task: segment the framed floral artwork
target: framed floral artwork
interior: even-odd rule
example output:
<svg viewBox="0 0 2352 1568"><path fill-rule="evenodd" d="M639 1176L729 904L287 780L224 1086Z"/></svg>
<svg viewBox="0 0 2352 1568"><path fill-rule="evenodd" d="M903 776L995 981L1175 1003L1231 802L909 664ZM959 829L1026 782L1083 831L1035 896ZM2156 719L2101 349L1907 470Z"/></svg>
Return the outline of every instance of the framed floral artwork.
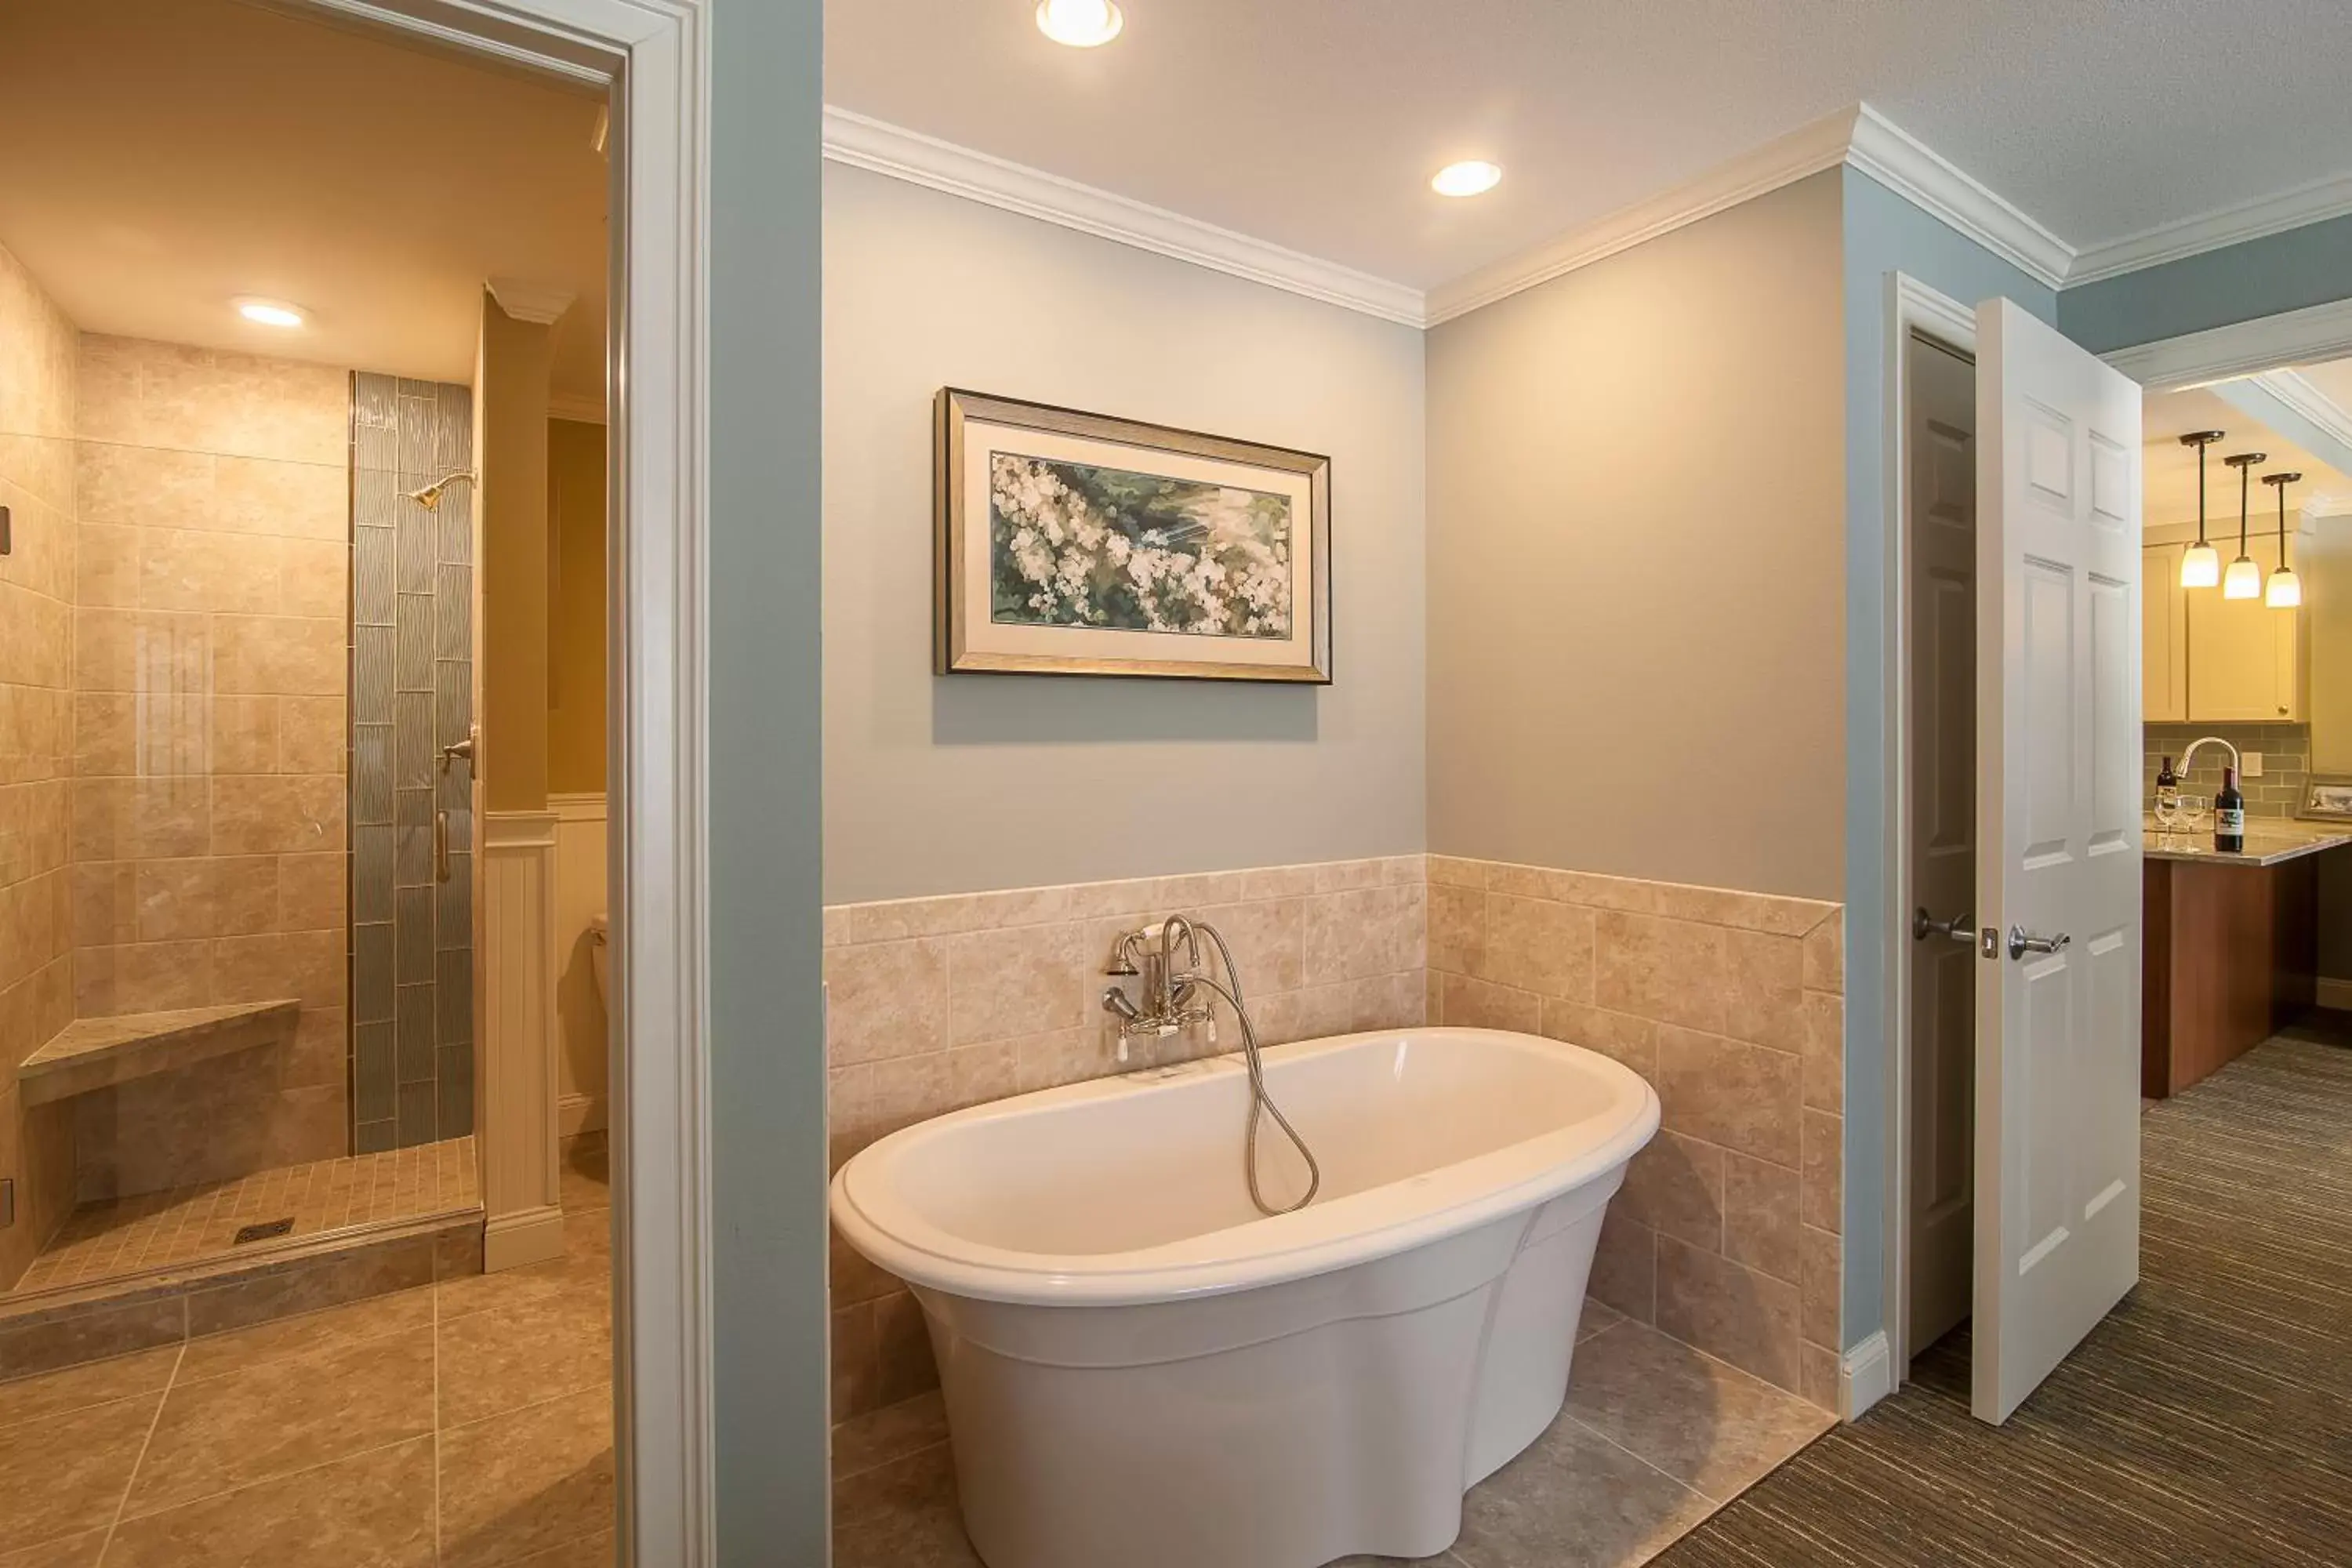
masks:
<svg viewBox="0 0 2352 1568"><path fill-rule="evenodd" d="M1330 681L1329 458L1318 455L944 387L937 396L935 472L935 666L939 672L1054 673L1322 683Z"/></svg>

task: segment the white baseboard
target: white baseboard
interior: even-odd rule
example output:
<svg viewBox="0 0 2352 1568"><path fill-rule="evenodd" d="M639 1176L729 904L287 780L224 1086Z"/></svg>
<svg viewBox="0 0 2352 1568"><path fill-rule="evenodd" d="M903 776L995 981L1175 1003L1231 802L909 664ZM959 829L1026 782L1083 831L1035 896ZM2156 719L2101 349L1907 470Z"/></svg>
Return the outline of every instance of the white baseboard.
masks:
<svg viewBox="0 0 2352 1568"><path fill-rule="evenodd" d="M1841 1372L1840 1410L1843 1419L1852 1422L1892 1392L1892 1369L1887 1341L1883 1331L1874 1332L1843 1355Z"/></svg>
<svg viewBox="0 0 2352 1568"><path fill-rule="evenodd" d="M2316 1003L2319 1006L2331 1009L2352 1011L2352 980L2321 977L2316 982Z"/></svg>
<svg viewBox="0 0 2352 1568"><path fill-rule="evenodd" d="M484 1271L488 1273L561 1258L565 1247L561 1206L551 1205L493 1216L486 1222L484 1239Z"/></svg>
<svg viewBox="0 0 2352 1568"><path fill-rule="evenodd" d="M582 1094L566 1094L559 1099L559 1136L569 1139L585 1132L604 1130L608 1124L608 1109L604 1097Z"/></svg>

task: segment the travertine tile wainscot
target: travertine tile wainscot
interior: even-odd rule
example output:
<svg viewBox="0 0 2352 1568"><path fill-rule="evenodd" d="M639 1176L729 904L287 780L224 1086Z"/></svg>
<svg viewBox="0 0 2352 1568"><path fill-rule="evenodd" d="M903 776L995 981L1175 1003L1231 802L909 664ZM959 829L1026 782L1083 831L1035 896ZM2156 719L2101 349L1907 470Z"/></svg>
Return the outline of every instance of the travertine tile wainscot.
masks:
<svg viewBox="0 0 2352 1568"><path fill-rule="evenodd" d="M1627 1063L1659 1089L1665 1130L1633 1167L1604 1233L1592 1293L1615 1310L1831 1409L1836 1407L1843 1010L1842 909L1833 903L1441 857L1412 856L835 906L825 912L833 1168L896 1129L971 1104L1154 1064L1139 1057L1122 1063L1099 1001L1112 937L1145 921L1181 911L1215 923L1231 942L1265 1043L1427 1022L1517 1028L1584 1045ZM831 1255L837 1517L847 1518L940 1485L946 1466L931 1360L919 1310L903 1287L835 1239ZM1234 1048L1237 1034L1221 1027L1218 1040L1173 1041L1157 1061Z"/></svg>
<svg viewBox="0 0 2352 1568"><path fill-rule="evenodd" d="M1843 1005L1843 909L1835 903L1434 856L1429 857L1429 1019L1436 1024L1490 1026L1540 1033L1609 1054L1650 1079L1663 1101L1662 1132L1633 1163L1604 1227L1590 1292L1616 1310L1833 1411L1838 1402Z"/></svg>

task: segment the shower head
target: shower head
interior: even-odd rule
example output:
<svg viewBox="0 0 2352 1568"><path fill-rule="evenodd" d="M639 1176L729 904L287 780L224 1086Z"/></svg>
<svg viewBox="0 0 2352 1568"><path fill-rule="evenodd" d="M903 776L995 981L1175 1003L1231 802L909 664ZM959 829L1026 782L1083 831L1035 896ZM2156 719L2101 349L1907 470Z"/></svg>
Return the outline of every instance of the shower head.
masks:
<svg viewBox="0 0 2352 1568"><path fill-rule="evenodd" d="M444 491L451 485L460 480L478 483L478 476L470 470L449 473L415 490L404 492L404 498L417 502L429 511L436 510Z"/></svg>

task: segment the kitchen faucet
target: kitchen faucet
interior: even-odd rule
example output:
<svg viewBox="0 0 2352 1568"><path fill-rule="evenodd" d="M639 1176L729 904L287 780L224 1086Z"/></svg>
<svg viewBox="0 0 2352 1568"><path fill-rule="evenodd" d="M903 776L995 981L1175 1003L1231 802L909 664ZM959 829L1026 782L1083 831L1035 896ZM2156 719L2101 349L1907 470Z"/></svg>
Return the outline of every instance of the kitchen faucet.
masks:
<svg viewBox="0 0 2352 1568"><path fill-rule="evenodd" d="M2189 775L2190 761L2200 749L2208 745L2218 745L2229 752L2231 770L2242 773L2239 752L2233 744L2218 736L2205 736L2193 741L2182 753L2178 771L2179 776L2184 779Z"/></svg>

